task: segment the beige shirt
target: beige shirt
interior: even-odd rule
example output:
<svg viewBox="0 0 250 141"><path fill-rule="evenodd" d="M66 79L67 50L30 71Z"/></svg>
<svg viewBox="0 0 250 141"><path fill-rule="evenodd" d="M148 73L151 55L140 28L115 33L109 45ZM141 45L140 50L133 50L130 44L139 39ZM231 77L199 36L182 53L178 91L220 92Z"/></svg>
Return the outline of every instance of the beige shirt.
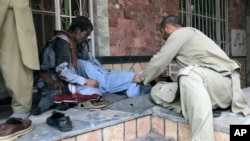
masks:
<svg viewBox="0 0 250 141"><path fill-rule="evenodd" d="M144 72L143 72L141 77L145 84L149 83L161 74L167 67L171 62L173 60L183 68L191 65L195 65L204 66L225 74L226 75L231 74L233 70L234 70L240 67L235 61L231 60L219 46L213 41L204 34L198 30L190 27L184 27L177 30L171 34L159 52L152 57L150 61L145 68Z"/></svg>

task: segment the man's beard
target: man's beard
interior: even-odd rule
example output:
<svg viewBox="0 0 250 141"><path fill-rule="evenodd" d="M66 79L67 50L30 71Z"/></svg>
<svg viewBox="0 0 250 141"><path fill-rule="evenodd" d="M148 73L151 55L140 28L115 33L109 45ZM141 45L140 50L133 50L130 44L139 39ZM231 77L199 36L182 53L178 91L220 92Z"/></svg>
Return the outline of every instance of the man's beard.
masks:
<svg viewBox="0 0 250 141"><path fill-rule="evenodd" d="M169 35L164 35L163 39L166 40L168 39Z"/></svg>

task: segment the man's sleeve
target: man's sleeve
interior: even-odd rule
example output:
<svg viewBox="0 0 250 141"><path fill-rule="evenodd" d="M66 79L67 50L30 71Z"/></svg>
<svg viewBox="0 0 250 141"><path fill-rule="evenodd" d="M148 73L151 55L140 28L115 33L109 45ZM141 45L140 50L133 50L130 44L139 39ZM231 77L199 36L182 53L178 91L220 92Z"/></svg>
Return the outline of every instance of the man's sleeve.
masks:
<svg viewBox="0 0 250 141"><path fill-rule="evenodd" d="M59 75L60 79L61 79L65 81L73 84L84 85L85 83L85 78L75 73L75 71L72 67L70 70L70 67L68 63L63 63L61 64L56 67L56 71Z"/></svg>
<svg viewBox="0 0 250 141"><path fill-rule="evenodd" d="M80 85L84 85L85 81L85 78L76 74L75 70L70 65L70 50L69 45L65 40L59 39L55 42L55 44L54 49L56 53L56 71L59 75L60 78L65 81L71 83L79 84Z"/></svg>
<svg viewBox="0 0 250 141"><path fill-rule="evenodd" d="M185 32L181 31L181 28L180 31L176 31L170 35L166 42L165 43L162 47L160 51L152 57L150 61L146 66L141 76L141 80L142 79L144 84L148 84L149 83L161 74L167 67L175 57L183 46L185 42L189 39L191 35L186 35Z"/></svg>

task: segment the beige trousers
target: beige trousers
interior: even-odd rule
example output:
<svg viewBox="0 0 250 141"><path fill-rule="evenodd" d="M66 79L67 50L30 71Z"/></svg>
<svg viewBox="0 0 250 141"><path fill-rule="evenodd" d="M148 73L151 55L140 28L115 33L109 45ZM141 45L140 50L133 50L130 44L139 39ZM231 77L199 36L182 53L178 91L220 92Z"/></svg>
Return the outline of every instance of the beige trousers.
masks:
<svg viewBox="0 0 250 141"><path fill-rule="evenodd" d="M24 66L24 65L21 58L21 54L18 42L18 38L17 34L16 23L14 16L14 13L12 8L8 8L7 12L3 11L5 12L5 18L3 22L3 24L0 28L0 71L2 74L4 82L9 94L12 96L12 102L11 104L13 112L16 113L20 114L25 113L30 111L32 103L32 99L33 79L33 71L30 69Z"/></svg>
<svg viewBox="0 0 250 141"><path fill-rule="evenodd" d="M199 141L214 141L214 133L213 120L212 109L218 108L218 107L222 108L226 108L230 106L232 102L232 85L231 78L227 76L223 76L223 75L210 69L201 67L197 67L192 70L188 76L181 76L179 80L180 85L180 89L182 108L182 113L185 118L189 123L191 127L192 140Z"/></svg>
<svg viewBox="0 0 250 141"><path fill-rule="evenodd" d="M244 96L242 92L240 92L240 84L234 84L234 87L237 87L238 93L234 94L233 98L233 86L231 77L223 75L210 69L201 67L197 67L192 69L188 75L183 75L179 77L180 99L178 99L172 103L165 102L154 94L151 94L152 99L162 106L175 111L179 113L181 108L182 113L185 118L189 123L191 127L192 141L214 141L214 133L213 120L212 109L219 108L226 108L232 105L233 112L246 114L245 111L247 106L244 100ZM236 72L231 75L234 79L235 83L239 83L239 76Z"/></svg>

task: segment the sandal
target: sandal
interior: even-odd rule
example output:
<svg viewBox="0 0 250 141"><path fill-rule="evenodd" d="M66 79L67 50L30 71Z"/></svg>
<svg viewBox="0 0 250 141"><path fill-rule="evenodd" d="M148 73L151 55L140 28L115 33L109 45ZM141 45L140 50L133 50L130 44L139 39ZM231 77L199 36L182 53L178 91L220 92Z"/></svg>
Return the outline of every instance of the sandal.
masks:
<svg viewBox="0 0 250 141"><path fill-rule="evenodd" d="M100 101L96 102L92 101L85 101L78 103L76 107L74 108L83 109L101 109L105 107L109 104L109 101Z"/></svg>

